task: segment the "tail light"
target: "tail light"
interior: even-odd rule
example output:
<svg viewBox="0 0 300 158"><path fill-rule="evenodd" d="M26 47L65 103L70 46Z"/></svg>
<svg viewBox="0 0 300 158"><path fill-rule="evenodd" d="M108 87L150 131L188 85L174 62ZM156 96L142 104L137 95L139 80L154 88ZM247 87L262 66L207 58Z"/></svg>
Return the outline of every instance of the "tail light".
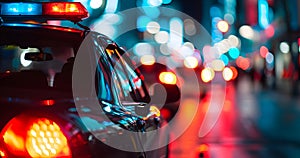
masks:
<svg viewBox="0 0 300 158"><path fill-rule="evenodd" d="M162 72L159 74L159 78L160 82L165 83L163 84L168 84L175 85L177 83L177 79L175 74L171 72Z"/></svg>
<svg viewBox="0 0 300 158"><path fill-rule="evenodd" d="M3 129L0 134L0 151L1 157L72 157L72 153L71 149L74 144L72 144L74 141L74 137L78 138L78 134L74 135L70 134L71 131L68 132L63 126L56 121L45 117L35 117L22 114L16 117L9 121ZM79 141L83 141L82 139ZM78 141L77 144L78 148Z"/></svg>
<svg viewBox="0 0 300 158"><path fill-rule="evenodd" d="M42 119L37 119L30 127L27 131L25 146L30 156L35 157L48 157L67 156L71 156L70 151L67 140L65 136L62 132L60 128L56 123L45 118L40 118Z"/></svg>

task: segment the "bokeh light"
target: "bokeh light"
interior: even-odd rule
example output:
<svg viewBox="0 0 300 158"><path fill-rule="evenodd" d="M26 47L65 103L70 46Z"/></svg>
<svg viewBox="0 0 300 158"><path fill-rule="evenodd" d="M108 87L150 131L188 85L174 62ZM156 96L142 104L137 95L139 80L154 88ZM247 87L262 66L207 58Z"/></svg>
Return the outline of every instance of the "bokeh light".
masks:
<svg viewBox="0 0 300 158"><path fill-rule="evenodd" d="M177 79L175 74L171 72L161 72L159 76L159 80L163 83L167 84L171 84L173 85L177 83Z"/></svg>
<svg viewBox="0 0 300 158"><path fill-rule="evenodd" d="M238 37L234 35L229 35L228 39L231 46L234 47L238 47L240 45L240 41Z"/></svg>
<svg viewBox="0 0 300 158"><path fill-rule="evenodd" d="M222 20L220 20L217 24L217 28L222 32L224 33L228 31L229 29L229 25L226 21Z"/></svg>
<svg viewBox="0 0 300 158"><path fill-rule="evenodd" d="M207 67L208 68L204 68L201 72L201 77L202 81L206 83L212 80L213 80L213 79L215 75L214 69L213 71L212 69Z"/></svg>
<svg viewBox="0 0 300 158"><path fill-rule="evenodd" d="M289 53L290 49L290 48L287 42L281 42L279 46L281 52L284 53Z"/></svg>
<svg viewBox="0 0 300 158"><path fill-rule="evenodd" d="M155 34L154 38L157 43L164 44L168 42L169 40L169 36L168 32L164 31L162 31L158 32L157 34Z"/></svg>
<svg viewBox="0 0 300 158"><path fill-rule="evenodd" d="M101 7L103 3L103 0L91 0L89 5L91 5L89 6L93 9L97 9Z"/></svg>
<svg viewBox="0 0 300 158"><path fill-rule="evenodd" d="M266 61L268 64L272 64L274 61L274 55L272 53L268 52L266 56Z"/></svg>
<svg viewBox="0 0 300 158"><path fill-rule="evenodd" d="M223 77L225 81L230 81L231 80L233 76L233 72L230 68L226 67L226 69L225 67L222 73Z"/></svg>
<svg viewBox="0 0 300 158"><path fill-rule="evenodd" d="M232 80L236 79L238 75L238 70L233 66L228 67L231 69L233 73Z"/></svg>
<svg viewBox="0 0 300 158"><path fill-rule="evenodd" d="M186 34L190 36L191 36L195 35L197 31L196 28L194 21L190 19L186 19L185 21L184 19L184 29Z"/></svg>
<svg viewBox="0 0 300 158"><path fill-rule="evenodd" d="M227 13L224 15L224 19L229 23L227 24L231 24L230 25L234 23L235 20L233 16L231 15L233 14L229 14Z"/></svg>
<svg viewBox="0 0 300 158"><path fill-rule="evenodd" d="M160 52L164 55L170 55L171 53L171 52L167 44L161 44L160 47Z"/></svg>
<svg viewBox="0 0 300 158"><path fill-rule="evenodd" d="M240 27L239 32L242 37L249 39L253 39L254 37L254 31L251 27L247 25L244 25Z"/></svg>
<svg viewBox="0 0 300 158"><path fill-rule="evenodd" d="M213 60L211 63L211 68L215 71L222 71L224 69L225 65L223 61L222 60L216 59L217 60Z"/></svg>
<svg viewBox="0 0 300 158"><path fill-rule="evenodd" d="M237 58L236 62L237 66L241 68L242 70L246 70L250 68L250 63L251 65L250 60L251 59L245 58L240 56L240 57Z"/></svg>
<svg viewBox="0 0 300 158"><path fill-rule="evenodd" d="M169 4L173 1L171 0L163 0L162 3L165 4Z"/></svg>
<svg viewBox="0 0 300 158"><path fill-rule="evenodd" d="M146 27L147 31L152 34L155 34L159 32L160 31L160 27L159 23L155 22L156 21L152 21L148 23Z"/></svg>
<svg viewBox="0 0 300 158"><path fill-rule="evenodd" d="M139 16L137 20L137 29L141 32L147 31L146 30L147 24L152 20L147 16Z"/></svg>
<svg viewBox="0 0 300 158"><path fill-rule="evenodd" d="M184 60L184 66L187 68L196 68L198 66L198 62L197 58L196 58L192 56L188 56L190 57L186 57Z"/></svg>
<svg viewBox="0 0 300 158"><path fill-rule="evenodd" d="M154 48L151 44L143 42L139 43L137 43L133 48L133 50L134 54L139 56L146 55L150 55L154 54Z"/></svg>
<svg viewBox="0 0 300 158"><path fill-rule="evenodd" d="M148 0L148 4L153 7L157 7L161 5L162 5L163 1L161 0Z"/></svg>
<svg viewBox="0 0 300 158"><path fill-rule="evenodd" d="M229 61L229 58L224 54L223 53L220 57L220 59L225 63L223 64L228 65Z"/></svg>
<svg viewBox="0 0 300 158"><path fill-rule="evenodd" d="M154 56L152 55L143 55L140 59L141 64L146 65L153 65L156 61Z"/></svg>
<svg viewBox="0 0 300 158"><path fill-rule="evenodd" d="M235 47L231 47L233 48L230 48L228 52L229 56L233 59L237 59L239 57L240 53L239 49Z"/></svg>
<svg viewBox="0 0 300 158"><path fill-rule="evenodd" d="M263 46L261 46L260 49L260 53L261 57L266 58L266 56L269 51L267 47Z"/></svg>

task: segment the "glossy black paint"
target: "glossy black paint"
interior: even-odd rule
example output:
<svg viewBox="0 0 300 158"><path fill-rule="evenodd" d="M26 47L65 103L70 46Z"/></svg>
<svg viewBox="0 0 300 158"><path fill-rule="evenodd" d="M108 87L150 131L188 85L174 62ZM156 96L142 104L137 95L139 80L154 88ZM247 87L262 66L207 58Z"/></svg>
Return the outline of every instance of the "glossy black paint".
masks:
<svg viewBox="0 0 300 158"><path fill-rule="evenodd" d="M139 74L135 74L133 77L142 84L140 88L144 91L144 97L136 91L126 92L121 88L118 93L114 87L119 86L120 82L103 82L108 89L101 87L98 81L101 80L101 76L95 75L97 94L104 90L111 94L110 98L103 98L99 97L96 101L103 107L96 107L92 105L81 108L75 107L72 91L72 71L74 59L70 58L62 67L61 70L55 73L53 86L49 86L49 74L45 73L44 69L36 70L30 70L15 72L1 72L0 77L0 119L0 132L6 124L13 118L19 115L25 115L37 117L46 117L52 119L60 124L68 138L71 148L73 157L137 157L150 155L146 157L158 157L160 153L167 151L165 147L159 151L154 151L145 153L141 152L128 152L117 150L106 145L92 134L91 130L104 139L108 137L113 141L115 135L121 135L123 130L128 130L136 132L142 132L147 130L147 128L158 129L161 123L159 118L154 116L146 120L134 110L136 105L128 106L123 106L119 99L120 96L115 96L115 94L123 93L123 95L129 94L133 100L123 100L128 101L145 103L149 102L150 98L141 78ZM72 48L75 54L75 58L81 43L88 34L92 34L94 42L90 46L89 50L97 52L100 49L113 47L113 49L119 49L118 46L106 37L94 32L87 33L83 30L45 25L19 24L2 24L0 27L0 45L16 45L22 48L33 47L41 48L47 46L56 47L63 46L67 46ZM129 66L122 59L121 54L117 54L117 57L110 56L104 52L99 52L101 59L98 64L102 66L96 74L100 73L111 79L112 74L118 74L125 71L126 80L135 83L129 75ZM104 111L110 122L105 122L98 113L94 113L93 108L103 108L110 105L110 111ZM54 104L50 106L43 105L42 101L48 99L54 100ZM94 129L88 129L83 122L93 124ZM93 101L81 99L83 103L93 103ZM113 67L118 64L121 66L119 71ZM133 143L138 144L140 140L136 138ZM132 89L136 89L133 84L128 84ZM13 157L13 152L9 155ZM77 115L80 111L81 116ZM145 108L150 108L146 105Z"/></svg>

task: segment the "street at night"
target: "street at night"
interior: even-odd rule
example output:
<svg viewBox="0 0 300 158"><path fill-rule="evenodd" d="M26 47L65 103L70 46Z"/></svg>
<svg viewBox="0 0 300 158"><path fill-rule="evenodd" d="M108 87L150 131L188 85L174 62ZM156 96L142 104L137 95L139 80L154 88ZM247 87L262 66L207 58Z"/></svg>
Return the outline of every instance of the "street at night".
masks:
<svg viewBox="0 0 300 158"><path fill-rule="evenodd" d="M252 82L250 77L243 77L236 83L229 83L225 86L216 86L214 90L218 90L225 95L225 100L222 111L215 124L207 135L201 136L199 134L204 117L208 112L209 104L219 98L211 98L211 93L219 93L209 91L206 97L200 100L200 104L196 104L190 101L183 102L182 109L186 113L181 117L189 117L191 110L198 109L196 114L190 126L180 138L171 144L171 158L193 158L198 157L221 158L263 158L267 157L282 158L282 157L297 158L300 152L299 148L300 116L300 106L299 108L300 99L296 96L291 96L288 92L284 92L272 89L264 89L261 84Z"/></svg>
<svg viewBox="0 0 300 158"><path fill-rule="evenodd" d="M32 157L51 158L63 157L70 158L260 158L300 158L300 0L142 0L127 1L123 0L48 0L0 1L0 158Z"/></svg>

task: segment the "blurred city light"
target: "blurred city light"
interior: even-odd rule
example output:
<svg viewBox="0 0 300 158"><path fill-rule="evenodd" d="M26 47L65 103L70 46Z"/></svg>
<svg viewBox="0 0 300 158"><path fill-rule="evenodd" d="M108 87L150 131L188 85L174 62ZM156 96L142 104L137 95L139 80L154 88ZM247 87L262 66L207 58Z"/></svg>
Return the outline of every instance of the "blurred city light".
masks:
<svg viewBox="0 0 300 158"><path fill-rule="evenodd" d="M223 77L225 81L230 81L233 77L233 72L230 68L226 67L226 69L225 67L222 73Z"/></svg>
<svg viewBox="0 0 300 158"><path fill-rule="evenodd" d="M140 42L142 43L137 43L133 48L134 55L135 54L138 56L149 55L153 55L154 53L154 49L152 45L148 43Z"/></svg>
<svg viewBox="0 0 300 158"><path fill-rule="evenodd" d="M238 37L234 35L229 35L228 38L229 42L231 47L239 47L240 43L240 41Z"/></svg>
<svg viewBox="0 0 300 158"><path fill-rule="evenodd" d="M171 50L170 52L169 48L167 44L161 44L160 47L160 52L164 55L170 55L171 54Z"/></svg>
<svg viewBox="0 0 300 158"><path fill-rule="evenodd" d="M222 20L220 20L217 24L217 28L222 32L224 33L228 31L229 29L229 25L226 21Z"/></svg>
<svg viewBox="0 0 300 158"><path fill-rule="evenodd" d="M207 67L208 68L204 68L201 72L201 78L203 82L208 82L212 80L214 78L215 74L215 73L211 68Z"/></svg>
<svg viewBox="0 0 300 158"><path fill-rule="evenodd" d="M184 60L184 66L187 68L196 68L198 66L198 62L197 58L196 58L192 56L188 56L190 57L186 57Z"/></svg>
<svg viewBox="0 0 300 158"><path fill-rule="evenodd" d="M224 20L225 20L229 23L227 24L231 24L230 25L234 23L235 20L233 16L232 15L227 13L227 14L224 15Z"/></svg>
<svg viewBox="0 0 300 158"><path fill-rule="evenodd" d="M223 35L221 31L219 30L217 26L218 22L222 20L220 17L213 17L212 20L212 26L211 33L212 39L212 43L216 43L222 40L223 39Z"/></svg>
<svg viewBox="0 0 300 158"><path fill-rule="evenodd" d="M269 25L269 6L267 0L258 0L258 17L259 25L264 29L266 29Z"/></svg>
<svg viewBox="0 0 300 158"><path fill-rule="evenodd" d="M228 65L229 61L229 58L224 54L223 53L220 57L220 59L224 62L225 66Z"/></svg>
<svg viewBox="0 0 300 158"><path fill-rule="evenodd" d="M146 27L147 31L152 34L155 34L159 32L160 31L160 27L159 23L155 22L156 21L152 21L148 23Z"/></svg>
<svg viewBox="0 0 300 158"><path fill-rule="evenodd" d="M190 19L185 19L184 22L184 29L186 34L190 36L191 36L195 35L197 31L196 28L194 21Z"/></svg>
<svg viewBox="0 0 300 158"><path fill-rule="evenodd" d="M247 25L244 25L240 27L239 32L242 37L249 39L253 39L254 37L254 31L251 27Z"/></svg>
<svg viewBox="0 0 300 158"><path fill-rule="evenodd" d="M228 67L231 69L233 73L232 80L236 79L238 75L238 70L233 66Z"/></svg>
<svg viewBox="0 0 300 158"><path fill-rule="evenodd" d="M193 43L189 42L186 42L182 45L187 47L194 51L195 48Z"/></svg>
<svg viewBox="0 0 300 158"><path fill-rule="evenodd" d="M221 17L222 16L222 12L220 8L215 6L214 6L210 8L210 13L211 17Z"/></svg>
<svg viewBox="0 0 300 158"><path fill-rule="evenodd" d="M152 55L143 55L140 59L141 64L146 65L153 65L155 62L156 61L154 56Z"/></svg>
<svg viewBox="0 0 300 158"><path fill-rule="evenodd" d="M157 35L156 33L154 37L156 42L160 44L164 44L168 42L169 40L169 33L165 31L161 31L157 33Z"/></svg>
<svg viewBox="0 0 300 158"><path fill-rule="evenodd" d="M239 56L236 60L236 62L237 66L241 68L242 70L246 70L250 68L250 59Z"/></svg>
<svg viewBox="0 0 300 158"><path fill-rule="evenodd" d="M274 61L274 57L272 53L268 52L266 56L266 61L268 64L272 64Z"/></svg>
<svg viewBox="0 0 300 158"><path fill-rule="evenodd" d="M137 20L137 29L141 32L142 32L146 31L147 25L147 24L151 22L151 18L150 18L147 16L139 16Z"/></svg>
<svg viewBox="0 0 300 158"><path fill-rule="evenodd" d="M163 83L170 84L175 84L177 83L177 79L175 74L171 72L161 72L159 76L159 80Z"/></svg>
<svg viewBox="0 0 300 158"><path fill-rule="evenodd" d="M290 49L290 48L287 42L281 42L279 46L281 52L284 53L289 53Z"/></svg>
<svg viewBox="0 0 300 158"><path fill-rule="evenodd" d="M157 7L161 5L162 5L163 1L161 0L147 0L148 4L153 7Z"/></svg>
<svg viewBox="0 0 300 158"><path fill-rule="evenodd" d="M183 45L182 45L179 50L180 55L182 55L184 57L190 56L194 54L194 49L190 48L189 46Z"/></svg>
<svg viewBox="0 0 300 158"><path fill-rule="evenodd" d="M89 4L92 9L97 9L101 7L103 3L103 0L90 0L90 3Z"/></svg>
<svg viewBox="0 0 300 158"><path fill-rule="evenodd" d="M162 3L165 4L169 4L173 1L171 0L162 0Z"/></svg>
<svg viewBox="0 0 300 158"><path fill-rule="evenodd" d="M183 23L181 19L176 17L170 20L170 37L169 46L175 49L181 46L183 42Z"/></svg>
<svg viewBox="0 0 300 158"><path fill-rule="evenodd" d="M158 7L144 7L142 8L145 14L146 15L151 18L154 19L158 18L160 15L160 9L159 11Z"/></svg>
<svg viewBox="0 0 300 158"><path fill-rule="evenodd" d="M275 33L275 29L273 25L269 25L265 30L266 37L269 38L273 37Z"/></svg>
<svg viewBox="0 0 300 158"><path fill-rule="evenodd" d="M222 71L224 69L225 65L223 61L218 59L212 61L210 67L211 65L211 68L215 71Z"/></svg>
<svg viewBox="0 0 300 158"><path fill-rule="evenodd" d="M239 57L240 53L239 49L235 47L231 47L233 48L230 48L228 52L230 57L233 59L237 59Z"/></svg>
<svg viewBox="0 0 300 158"><path fill-rule="evenodd" d="M267 47L263 46L261 46L260 49L260 53L261 57L266 58L266 56L269 51Z"/></svg>
<svg viewBox="0 0 300 158"><path fill-rule="evenodd" d="M106 5L104 13L115 13L117 11L119 3L119 0L107 0L106 3Z"/></svg>

